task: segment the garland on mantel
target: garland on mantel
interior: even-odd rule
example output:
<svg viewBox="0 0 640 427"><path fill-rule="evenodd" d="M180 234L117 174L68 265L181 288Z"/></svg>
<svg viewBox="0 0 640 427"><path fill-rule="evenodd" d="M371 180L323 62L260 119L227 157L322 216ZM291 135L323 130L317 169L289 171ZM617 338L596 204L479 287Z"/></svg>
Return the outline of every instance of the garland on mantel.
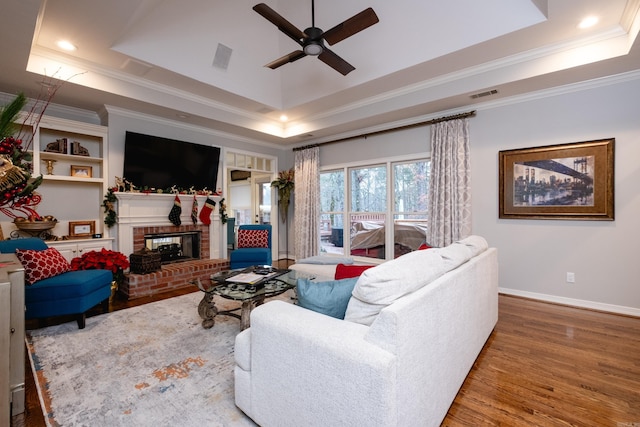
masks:
<svg viewBox="0 0 640 427"><path fill-rule="evenodd" d="M225 199L223 197L219 202L219 214L220 220L222 224L226 224L228 220L228 216L226 212L226 204L224 203Z"/></svg>
<svg viewBox="0 0 640 427"><path fill-rule="evenodd" d="M109 229L117 223L117 214L115 210L115 204L117 200L116 192L123 193L137 193L135 192L119 191L118 186L109 188L102 203L105 215L104 223ZM226 208L225 200L223 197L219 202L219 214L222 225L226 223L228 219ZM150 194L148 193L138 193L141 194ZM219 193L213 193L217 195Z"/></svg>
<svg viewBox="0 0 640 427"><path fill-rule="evenodd" d="M110 228L117 223L117 214L114 208L114 205L118 199L114 193L114 188L109 188L104 198L102 205L104 208L105 217L104 222L108 228Z"/></svg>

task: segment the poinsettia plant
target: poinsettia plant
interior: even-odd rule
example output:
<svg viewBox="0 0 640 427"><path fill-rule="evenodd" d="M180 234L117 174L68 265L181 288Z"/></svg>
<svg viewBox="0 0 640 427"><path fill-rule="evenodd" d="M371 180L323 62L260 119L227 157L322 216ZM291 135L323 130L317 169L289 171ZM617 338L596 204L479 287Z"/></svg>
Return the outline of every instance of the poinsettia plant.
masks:
<svg viewBox="0 0 640 427"><path fill-rule="evenodd" d="M119 252L102 248L102 250L86 252L81 256L72 259L70 265L72 270L78 270L101 269L110 270L114 276L114 280L120 284L124 278L124 272L130 265L128 258L123 254Z"/></svg>

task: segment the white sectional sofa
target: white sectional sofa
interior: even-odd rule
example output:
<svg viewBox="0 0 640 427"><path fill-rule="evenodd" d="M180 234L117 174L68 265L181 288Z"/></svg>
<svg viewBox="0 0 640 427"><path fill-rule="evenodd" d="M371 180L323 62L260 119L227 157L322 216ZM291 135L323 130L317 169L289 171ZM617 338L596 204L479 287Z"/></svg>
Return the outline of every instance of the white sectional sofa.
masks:
<svg viewBox="0 0 640 427"><path fill-rule="evenodd" d="M497 321L498 313L498 269L496 248L488 248L484 238L473 236L446 247L413 252L365 271L358 280L349 301L344 321L281 301L271 301L253 310L250 327L237 336L235 346L235 404L258 424L264 427L301 426L436 426L440 424Z"/></svg>

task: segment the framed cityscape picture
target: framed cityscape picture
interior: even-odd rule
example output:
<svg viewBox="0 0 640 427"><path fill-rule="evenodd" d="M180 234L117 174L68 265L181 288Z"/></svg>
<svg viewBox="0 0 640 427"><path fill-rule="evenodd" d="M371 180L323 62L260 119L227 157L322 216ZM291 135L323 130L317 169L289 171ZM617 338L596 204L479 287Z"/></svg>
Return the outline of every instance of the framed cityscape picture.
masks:
<svg viewBox="0 0 640 427"><path fill-rule="evenodd" d="M523 149L504 150L499 152L499 218L534 219L607 220L614 220L614 138Z"/></svg>

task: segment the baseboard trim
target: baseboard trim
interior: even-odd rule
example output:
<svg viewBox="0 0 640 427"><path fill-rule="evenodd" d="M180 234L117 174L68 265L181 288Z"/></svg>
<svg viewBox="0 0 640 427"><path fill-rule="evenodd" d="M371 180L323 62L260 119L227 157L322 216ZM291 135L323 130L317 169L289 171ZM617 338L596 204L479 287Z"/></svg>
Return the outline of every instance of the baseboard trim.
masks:
<svg viewBox="0 0 640 427"><path fill-rule="evenodd" d="M589 309L637 317L640 317L640 309L632 307L621 306L584 300L562 297L551 295L506 288L499 288L499 292L503 294L528 298L548 302Z"/></svg>

